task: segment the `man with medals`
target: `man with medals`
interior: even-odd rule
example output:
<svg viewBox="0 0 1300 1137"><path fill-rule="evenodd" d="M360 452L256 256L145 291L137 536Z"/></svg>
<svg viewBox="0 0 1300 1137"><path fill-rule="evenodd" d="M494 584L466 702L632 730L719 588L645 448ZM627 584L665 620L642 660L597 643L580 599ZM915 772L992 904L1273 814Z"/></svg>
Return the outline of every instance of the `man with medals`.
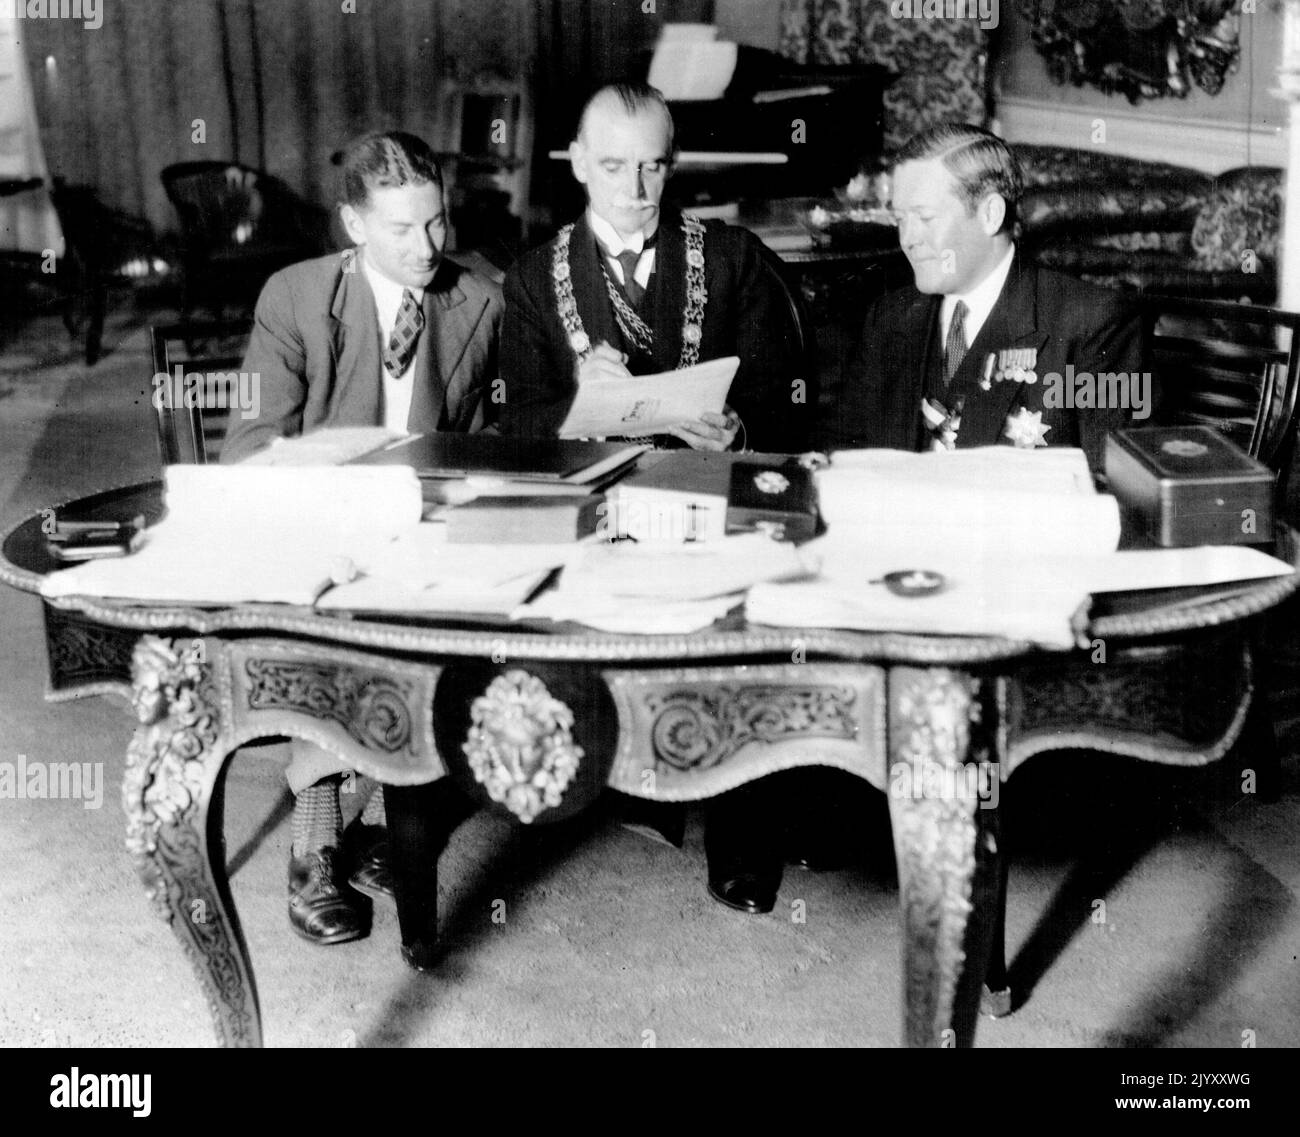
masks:
<svg viewBox="0 0 1300 1137"><path fill-rule="evenodd" d="M882 447L910 450L965 448L998 444L1029 448L1057 445L1082 447L1094 469L1100 469L1107 432L1131 424L1133 408L1063 397L1062 376L1093 378L1098 392L1107 388L1096 376L1105 373L1139 374L1148 369L1140 320L1117 294L1031 264L1020 254L1015 237L1023 179L1014 155L996 135L966 124L942 124L909 141L897 155L892 207L899 226L899 242L913 269L916 284L884 295L868 310L857 356L846 378L841 400L819 426L819 441L827 448Z"/></svg>

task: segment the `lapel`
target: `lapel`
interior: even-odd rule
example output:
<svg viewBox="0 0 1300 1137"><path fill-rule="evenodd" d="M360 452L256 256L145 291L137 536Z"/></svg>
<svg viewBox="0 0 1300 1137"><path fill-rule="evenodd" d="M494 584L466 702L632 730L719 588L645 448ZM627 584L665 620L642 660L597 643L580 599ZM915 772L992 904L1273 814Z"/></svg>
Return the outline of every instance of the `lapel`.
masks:
<svg viewBox="0 0 1300 1137"><path fill-rule="evenodd" d="M680 214L674 210L663 210L660 215L654 267L643 302L642 317L655 334L653 356L658 372L676 369L682 348L681 329L685 304L685 235ZM706 232L705 251L707 265L708 241Z"/></svg>
<svg viewBox="0 0 1300 1137"><path fill-rule="evenodd" d="M449 415L448 396L480 315L458 284L459 266L444 259L430 288L425 289L422 305L424 324L415 374L420 378L413 390L407 428L414 432L427 432L442 429Z"/></svg>
<svg viewBox="0 0 1300 1137"><path fill-rule="evenodd" d="M354 250L342 253L339 279L328 318L335 384L331 403L335 420L349 423L377 425L382 421L381 393L379 375L382 359L374 298Z"/></svg>
<svg viewBox="0 0 1300 1137"><path fill-rule="evenodd" d="M900 334L893 336L891 345L895 354L892 373L895 378L886 388L887 397L896 399L892 417L907 434L892 443L895 447L914 450L922 444L924 432L920 408L932 362L941 297L916 292L903 314Z"/></svg>
<svg viewBox="0 0 1300 1137"><path fill-rule="evenodd" d="M950 389L951 398L964 397L965 401L957 445L962 448L997 444L1001 442L1006 420L1022 390L1022 384L1011 380L993 383L987 392L979 387L988 356L1009 348L1042 348L1048 338L1048 332L1037 329L1036 272L1032 266L1024 265L1017 252L1002 292L953 379Z"/></svg>

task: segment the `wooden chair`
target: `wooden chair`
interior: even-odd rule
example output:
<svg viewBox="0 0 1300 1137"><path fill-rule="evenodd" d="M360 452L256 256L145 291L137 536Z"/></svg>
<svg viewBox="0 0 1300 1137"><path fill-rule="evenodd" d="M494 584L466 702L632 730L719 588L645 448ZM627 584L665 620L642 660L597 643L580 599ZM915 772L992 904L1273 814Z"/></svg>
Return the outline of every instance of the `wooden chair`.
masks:
<svg viewBox="0 0 1300 1137"><path fill-rule="evenodd" d="M250 320L185 323L151 328L154 381L152 391L161 460L163 464L205 464L216 459L225 436L229 413L239 397L239 371L251 330Z"/></svg>
<svg viewBox="0 0 1300 1137"><path fill-rule="evenodd" d="M228 305L239 311L250 311L265 280L279 268L329 251L329 214L299 198L280 179L231 161L199 161L169 165L159 175L181 221L184 280L182 303L183 319L195 308L205 307L220 318Z"/></svg>
<svg viewBox="0 0 1300 1137"><path fill-rule="evenodd" d="M1153 373L1160 397L1159 421L1170 424L1200 424L1213 426L1285 479L1294 449L1297 397L1300 386L1300 314L1260 306L1146 294L1137 300L1150 332Z"/></svg>

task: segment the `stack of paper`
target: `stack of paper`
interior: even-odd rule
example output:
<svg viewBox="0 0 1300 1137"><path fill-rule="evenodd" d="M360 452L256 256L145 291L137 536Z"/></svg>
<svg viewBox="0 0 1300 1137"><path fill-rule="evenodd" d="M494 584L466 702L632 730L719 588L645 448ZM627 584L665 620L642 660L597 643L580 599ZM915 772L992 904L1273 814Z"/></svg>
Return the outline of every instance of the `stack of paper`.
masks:
<svg viewBox="0 0 1300 1137"><path fill-rule="evenodd" d="M980 450L927 454L875 451L837 453L832 467L818 475L818 492L828 534L806 547L822 556L822 575L815 583L761 587L751 591L746 610L752 622L790 626L824 626L871 630L1007 636L1058 646L1072 644L1071 619L1090 592L1078 568L1078 558L1114 552L1121 530L1115 499L1095 493L1083 451L1064 449L1028 453L1000 446ZM938 592L921 596L898 596L883 581L887 573L920 570L942 574L945 584Z"/></svg>
<svg viewBox="0 0 1300 1137"><path fill-rule="evenodd" d="M817 565L803 550L760 534L746 534L704 543L677 545L648 545L627 541L581 544L565 568L557 588L515 613L515 617L572 620L608 631L654 633L684 632L706 627L742 601L743 593L758 582L806 578L815 573Z"/></svg>
<svg viewBox="0 0 1300 1137"><path fill-rule="evenodd" d="M804 548L821 555L823 572L816 582L755 587L747 600L747 616L753 623L962 635L999 635L1061 648L1073 644L1072 618L1093 592L1200 585L1281 575L1293 568L1256 550L1213 548L1116 552L1121 528L1115 499L1095 493L1083 451L1061 447L1033 452L994 447L932 454L873 451L838 453L832 468L819 475L818 487L828 534ZM906 569L941 573L945 586L930 595L900 596L890 591L883 577Z"/></svg>
<svg viewBox="0 0 1300 1137"><path fill-rule="evenodd" d="M87 595L170 602L228 604L259 601L309 605L334 578L351 574L349 560L356 549L418 524L422 508L419 483L411 470L399 467L335 467L296 468L232 466L171 466L166 471L166 519L148 530L142 550L125 558L99 560L46 576L42 584L43 596Z"/></svg>

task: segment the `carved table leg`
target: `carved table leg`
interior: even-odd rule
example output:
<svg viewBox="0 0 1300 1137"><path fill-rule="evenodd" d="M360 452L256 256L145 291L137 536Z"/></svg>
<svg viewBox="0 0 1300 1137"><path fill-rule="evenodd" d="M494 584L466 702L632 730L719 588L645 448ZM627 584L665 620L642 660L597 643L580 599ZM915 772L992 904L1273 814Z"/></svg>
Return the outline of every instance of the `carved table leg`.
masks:
<svg viewBox="0 0 1300 1137"><path fill-rule="evenodd" d="M981 803L997 805L992 780L999 774L982 742L996 730L996 706L992 698L980 699L980 681L967 674L942 669L897 667L890 671L889 801L897 861L903 922L904 1032L906 1045L917 1047L973 1045L980 993L994 927L991 912L1000 865L992 810L980 810Z"/></svg>
<svg viewBox="0 0 1300 1137"><path fill-rule="evenodd" d="M219 784L229 748L224 742L220 708L201 642L143 636L134 649L132 701L140 722L128 751L122 798L127 819L127 843L154 909L173 928L203 986L220 1044L252 1048L262 1044L260 1014L249 957L230 895L226 874Z"/></svg>
<svg viewBox="0 0 1300 1137"><path fill-rule="evenodd" d="M415 971L433 968L437 955L437 878L438 860L456 827L473 813L476 807L447 777L431 783L407 787L385 786L385 804L391 865L400 928L402 957Z"/></svg>

